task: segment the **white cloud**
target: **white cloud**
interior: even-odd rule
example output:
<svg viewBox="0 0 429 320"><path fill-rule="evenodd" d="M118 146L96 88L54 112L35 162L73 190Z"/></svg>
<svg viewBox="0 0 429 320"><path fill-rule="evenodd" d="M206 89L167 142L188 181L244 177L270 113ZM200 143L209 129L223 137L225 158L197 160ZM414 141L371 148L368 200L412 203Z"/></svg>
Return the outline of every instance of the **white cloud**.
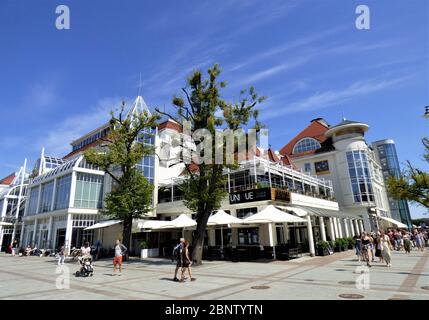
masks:
<svg viewBox="0 0 429 320"><path fill-rule="evenodd" d="M35 147L39 150L44 146L46 154L53 156L62 157L71 151L70 143L74 140L109 121L110 117L110 111L118 109L124 99L117 97L105 98L98 101L94 107L89 108L87 112L77 114L70 116L55 124L53 128L37 140ZM131 99L126 99L126 107L129 108Z"/></svg>
<svg viewBox="0 0 429 320"><path fill-rule="evenodd" d="M312 95L304 99L295 102L284 108L279 109L269 108L272 109L261 112L261 118L265 120L282 115L305 111L312 111L337 105L359 96L363 96L377 92L391 87L404 82L413 77L413 75L410 75L387 80L373 79L355 82L346 88L338 90L330 90Z"/></svg>

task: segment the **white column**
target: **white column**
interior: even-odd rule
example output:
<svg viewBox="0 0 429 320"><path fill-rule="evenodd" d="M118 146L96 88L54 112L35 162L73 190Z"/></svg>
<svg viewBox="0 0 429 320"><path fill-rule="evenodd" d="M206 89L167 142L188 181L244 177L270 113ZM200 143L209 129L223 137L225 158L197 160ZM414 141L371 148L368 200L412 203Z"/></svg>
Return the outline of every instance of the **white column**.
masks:
<svg viewBox="0 0 429 320"><path fill-rule="evenodd" d="M71 244L73 219L73 215L69 213L67 217L67 223L65 239L65 245L64 243L66 254L68 255L70 254Z"/></svg>
<svg viewBox="0 0 429 320"><path fill-rule="evenodd" d="M348 223L348 219L346 218L344 218L343 221L345 233L346 237L349 237L350 236L349 232Z"/></svg>
<svg viewBox="0 0 429 320"><path fill-rule="evenodd" d="M31 240L31 244L29 245L35 245L35 240L36 236L37 226L38 223L37 218L35 218L34 223L33 231L33 235Z"/></svg>
<svg viewBox="0 0 429 320"><path fill-rule="evenodd" d="M213 227L208 229L208 234L209 240L208 238L209 242L208 240L210 246L215 246L216 244L216 229Z"/></svg>
<svg viewBox="0 0 429 320"><path fill-rule="evenodd" d="M353 221L352 219L347 220L349 221L349 223L351 235L353 238L356 234L354 228Z"/></svg>
<svg viewBox="0 0 429 320"><path fill-rule="evenodd" d="M328 232L331 239L333 242L336 239L334 226L333 219L332 217L329 217L329 219Z"/></svg>
<svg viewBox="0 0 429 320"><path fill-rule="evenodd" d="M52 201L50 209L50 211L54 211L55 205L55 201L57 185L57 180L59 179L55 178L54 181L52 195Z"/></svg>
<svg viewBox="0 0 429 320"><path fill-rule="evenodd" d="M0 226L0 253L1 251L1 245L3 242L3 228L4 227Z"/></svg>
<svg viewBox="0 0 429 320"><path fill-rule="evenodd" d="M275 224L271 223L269 223L268 226L269 245L271 247L273 247L273 258L276 259L275 244L275 240L273 234L273 228L275 228Z"/></svg>
<svg viewBox="0 0 429 320"><path fill-rule="evenodd" d="M338 227L338 233L340 238L343 238L343 234L342 229L340 218L336 218L337 223Z"/></svg>
<svg viewBox="0 0 429 320"><path fill-rule="evenodd" d="M359 220L359 224L361 232L362 232L366 231L364 229L362 220Z"/></svg>
<svg viewBox="0 0 429 320"><path fill-rule="evenodd" d="M333 223L335 235L335 239L340 238L339 233L337 219L336 217L331 218L333 219Z"/></svg>
<svg viewBox="0 0 429 320"><path fill-rule="evenodd" d="M25 221L22 221L21 230L19 243L20 247L22 247L22 243L24 238L23 239L24 235L24 231Z"/></svg>
<svg viewBox="0 0 429 320"><path fill-rule="evenodd" d="M53 217L51 216L49 217L48 232L47 239L49 246L50 249L54 249L53 247L53 243L51 239L52 235L52 231Z"/></svg>
<svg viewBox="0 0 429 320"><path fill-rule="evenodd" d="M361 234L361 232L359 228L358 221L356 218L353 222L354 222L354 225L356 233L359 235Z"/></svg>
<svg viewBox="0 0 429 320"><path fill-rule="evenodd" d="M319 215L319 220L321 235L322 241L326 241L326 233L325 228L324 217L320 216Z"/></svg>
<svg viewBox="0 0 429 320"><path fill-rule="evenodd" d="M311 256L315 256L315 251L313 235L312 225L311 220L311 216L309 215L307 215L307 222L308 238L310 254Z"/></svg>
<svg viewBox="0 0 429 320"><path fill-rule="evenodd" d="M3 205L1 209L1 213L0 211L1 215L0 216L3 217L6 215L7 203L8 202L7 198L4 198Z"/></svg>

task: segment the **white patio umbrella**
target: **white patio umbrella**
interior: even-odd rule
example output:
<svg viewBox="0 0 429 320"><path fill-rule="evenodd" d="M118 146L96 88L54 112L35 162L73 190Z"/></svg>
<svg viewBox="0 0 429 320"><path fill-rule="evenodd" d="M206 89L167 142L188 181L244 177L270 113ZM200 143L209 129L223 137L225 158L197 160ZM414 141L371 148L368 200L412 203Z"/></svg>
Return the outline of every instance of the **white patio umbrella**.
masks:
<svg viewBox="0 0 429 320"><path fill-rule="evenodd" d="M305 219L298 217L292 215L278 209L274 205L269 205L259 212L243 220L244 223L257 223L261 224L266 223L270 224L270 231L273 224L278 223L287 223L308 222ZM274 259L276 259L275 245L273 247L273 251ZM270 233L270 241L272 237L271 230Z"/></svg>
<svg viewBox="0 0 429 320"><path fill-rule="evenodd" d="M14 225L12 223L4 222L0 222L0 226L9 226Z"/></svg>
<svg viewBox="0 0 429 320"><path fill-rule="evenodd" d="M182 229L182 236L184 233L184 229L190 227L196 226L197 225L196 221L190 218L185 214L181 214L175 219L171 221L167 221L167 223L157 229L160 229L180 228Z"/></svg>
<svg viewBox="0 0 429 320"><path fill-rule="evenodd" d="M164 226L171 221L153 220L147 220L138 224L138 228L143 229L157 229Z"/></svg>
<svg viewBox="0 0 429 320"><path fill-rule="evenodd" d="M223 250L223 225L238 224L242 224L243 222L244 221L231 215L222 210L218 210L216 213L209 217L207 225L211 226L220 225L221 227L221 247Z"/></svg>

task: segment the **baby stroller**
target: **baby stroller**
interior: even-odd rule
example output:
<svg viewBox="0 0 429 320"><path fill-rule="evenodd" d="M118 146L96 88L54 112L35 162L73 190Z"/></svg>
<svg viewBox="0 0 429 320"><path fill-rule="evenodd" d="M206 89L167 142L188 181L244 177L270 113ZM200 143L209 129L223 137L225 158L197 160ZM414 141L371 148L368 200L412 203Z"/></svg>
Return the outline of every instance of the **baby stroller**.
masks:
<svg viewBox="0 0 429 320"><path fill-rule="evenodd" d="M75 276L77 277L81 276L84 277L93 276L93 272L94 270L92 264L92 260L91 256L79 256L78 259L80 266L80 270L78 271L76 271Z"/></svg>

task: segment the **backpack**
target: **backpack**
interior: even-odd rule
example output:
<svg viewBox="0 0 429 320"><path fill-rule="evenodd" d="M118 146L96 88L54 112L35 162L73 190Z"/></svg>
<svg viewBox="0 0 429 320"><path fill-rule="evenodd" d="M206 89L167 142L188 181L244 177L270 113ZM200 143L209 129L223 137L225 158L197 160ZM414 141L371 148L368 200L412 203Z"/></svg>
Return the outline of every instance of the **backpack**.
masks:
<svg viewBox="0 0 429 320"><path fill-rule="evenodd" d="M176 246L173 250L173 255L176 260L179 260L180 258L180 250L181 252L180 244Z"/></svg>

